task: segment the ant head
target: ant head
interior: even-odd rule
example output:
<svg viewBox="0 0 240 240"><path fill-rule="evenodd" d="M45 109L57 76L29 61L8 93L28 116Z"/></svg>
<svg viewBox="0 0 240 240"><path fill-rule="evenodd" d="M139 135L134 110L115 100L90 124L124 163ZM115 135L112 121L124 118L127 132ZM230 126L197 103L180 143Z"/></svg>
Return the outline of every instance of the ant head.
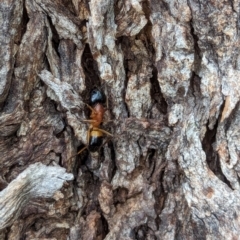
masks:
<svg viewBox="0 0 240 240"><path fill-rule="evenodd" d="M90 104L102 103L102 104L106 102L106 98L104 93L98 89L96 88L95 88L91 91L90 96Z"/></svg>

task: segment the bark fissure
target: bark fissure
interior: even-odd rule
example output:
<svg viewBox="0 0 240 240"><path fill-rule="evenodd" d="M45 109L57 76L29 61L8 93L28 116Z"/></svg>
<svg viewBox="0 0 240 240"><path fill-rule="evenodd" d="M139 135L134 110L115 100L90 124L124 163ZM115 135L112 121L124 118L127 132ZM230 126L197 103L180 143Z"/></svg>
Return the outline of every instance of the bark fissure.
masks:
<svg viewBox="0 0 240 240"><path fill-rule="evenodd" d="M160 1L154 0L89 0L43 0L3 0L0 4L0 109L0 147L1 157L0 180L0 194L5 195L0 200L0 216L1 239L106 239L237 239L240 226L238 219L240 176L239 152L240 90L238 84L240 77L239 2L235 1L169 0ZM106 142L97 152L91 152L87 149L76 156L77 152L88 145L87 132L89 126L84 120L89 118L88 104L91 90L95 87L101 89L107 97L106 110L101 128L111 133L114 137L105 137ZM22 182L21 176L33 166L48 170L40 176L37 168ZM64 176L71 176L65 180L72 179L72 173L75 179L63 185ZM56 169L57 173L47 172L52 168ZM60 181L56 189L50 187ZM43 188L48 194L37 192ZM15 193L12 184L19 187ZM69 174L58 169L66 169ZM9 200L3 199L9 195Z"/></svg>

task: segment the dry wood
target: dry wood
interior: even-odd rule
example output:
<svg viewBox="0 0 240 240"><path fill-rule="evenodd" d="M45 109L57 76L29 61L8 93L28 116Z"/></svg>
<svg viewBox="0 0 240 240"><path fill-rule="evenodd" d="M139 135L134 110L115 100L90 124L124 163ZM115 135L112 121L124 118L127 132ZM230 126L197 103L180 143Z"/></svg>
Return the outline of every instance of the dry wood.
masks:
<svg viewBox="0 0 240 240"><path fill-rule="evenodd" d="M73 175L65 172L65 169L58 166L46 166L40 163L35 164L31 165L25 170L3 190L0 193L0 230L12 224L15 219L18 218L23 208L28 204L31 199L38 198L48 198L53 196L57 190L61 188L65 180L73 180Z"/></svg>
<svg viewBox="0 0 240 240"><path fill-rule="evenodd" d="M0 146L1 157L0 178L0 204L4 202L5 192L14 191L14 199L21 198L21 194L14 190L12 186L32 164L59 165L74 175L74 180L61 188L54 197L35 196L28 204L21 204L8 211L7 206L0 207L0 211L11 214L11 222L7 215L1 227L10 226L1 230L0 239L95 239L238 239L240 230L239 212L240 138L239 124L240 118L240 54L239 25L240 1L220 0L216 1L190 0L71 0L1 0L0 5ZM94 86L100 88L107 94L108 104L103 128L115 135L96 153L82 152L79 156L72 158L87 142L87 125L83 120L88 118L89 95ZM49 177L47 172L35 182L37 189ZM32 180L23 184L26 190L31 188Z"/></svg>

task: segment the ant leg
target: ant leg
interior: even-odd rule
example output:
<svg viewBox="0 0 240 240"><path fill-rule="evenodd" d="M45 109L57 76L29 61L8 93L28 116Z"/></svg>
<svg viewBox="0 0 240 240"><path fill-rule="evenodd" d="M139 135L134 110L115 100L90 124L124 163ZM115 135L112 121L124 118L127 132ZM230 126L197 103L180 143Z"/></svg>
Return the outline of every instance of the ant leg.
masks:
<svg viewBox="0 0 240 240"><path fill-rule="evenodd" d="M114 136L110 133L102 129L98 128L95 128L94 126L93 130L96 130L101 132L112 137Z"/></svg>
<svg viewBox="0 0 240 240"><path fill-rule="evenodd" d="M106 139L104 143L99 147L98 151L104 147L104 145L110 141L110 137L109 139Z"/></svg>
<svg viewBox="0 0 240 240"><path fill-rule="evenodd" d="M68 157L67 161L74 157L75 157L81 153L86 149L87 149L87 146L83 147L79 152L78 150L77 154L73 155L69 158Z"/></svg>
<svg viewBox="0 0 240 240"><path fill-rule="evenodd" d="M88 108L92 111L96 113L96 110L95 110L89 105L85 103Z"/></svg>
<svg viewBox="0 0 240 240"><path fill-rule="evenodd" d="M87 143L89 146L90 133L91 129L88 129L87 134ZM87 146L86 146L79 151L77 153L75 156L79 155L81 153L86 149L89 147Z"/></svg>
<svg viewBox="0 0 240 240"><path fill-rule="evenodd" d="M102 148L103 148L105 144L109 142L111 139L112 138L108 136L104 142L105 143L102 143L100 147L99 146L98 151Z"/></svg>
<svg viewBox="0 0 240 240"><path fill-rule="evenodd" d="M81 153L86 149L87 149L87 146L86 146L79 151L77 153L75 156L79 155Z"/></svg>
<svg viewBox="0 0 240 240"><path fill-rule="evenodd" d="M91 123L95 123L96 121L97 120L88 119L84 119L86 120L81 120L82 122Z"/></svg>
<svg viewBox="0 0 240 240"><path fill-rule="evenodd" d="M78 150L77 154L74 155L67 159L67 161L72 158L75 157L81 153L86 149L88 148L88 145L84 147L79 151ZM88 129L87 134L87 144L89 144L90 134L91 129Z"/></svg>

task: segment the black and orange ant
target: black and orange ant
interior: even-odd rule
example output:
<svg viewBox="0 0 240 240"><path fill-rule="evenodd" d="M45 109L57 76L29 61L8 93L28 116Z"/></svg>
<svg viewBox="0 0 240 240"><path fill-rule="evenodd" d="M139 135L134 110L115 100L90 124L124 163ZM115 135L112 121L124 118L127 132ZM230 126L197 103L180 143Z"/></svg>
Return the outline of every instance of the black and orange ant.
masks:
<svg viewBox="0 0 240 240"><path fill-rule="evenodd" d="M79 150L75 156L81 153L86 149L87 149L91 152L95 152L99 150L103 145L104 135L108 135L112 137L114 136L110 133L100 128L101 124L102 124L105 111L106 111L103 105L106 103L106 98L103 92L98 89L93 89L90 94L90 105L86 104L87 107L91 110L90 119L84 120L82 121L89 123L90 123L90 125L87 134L87 146L83 147L80 151Z"/></svg>

